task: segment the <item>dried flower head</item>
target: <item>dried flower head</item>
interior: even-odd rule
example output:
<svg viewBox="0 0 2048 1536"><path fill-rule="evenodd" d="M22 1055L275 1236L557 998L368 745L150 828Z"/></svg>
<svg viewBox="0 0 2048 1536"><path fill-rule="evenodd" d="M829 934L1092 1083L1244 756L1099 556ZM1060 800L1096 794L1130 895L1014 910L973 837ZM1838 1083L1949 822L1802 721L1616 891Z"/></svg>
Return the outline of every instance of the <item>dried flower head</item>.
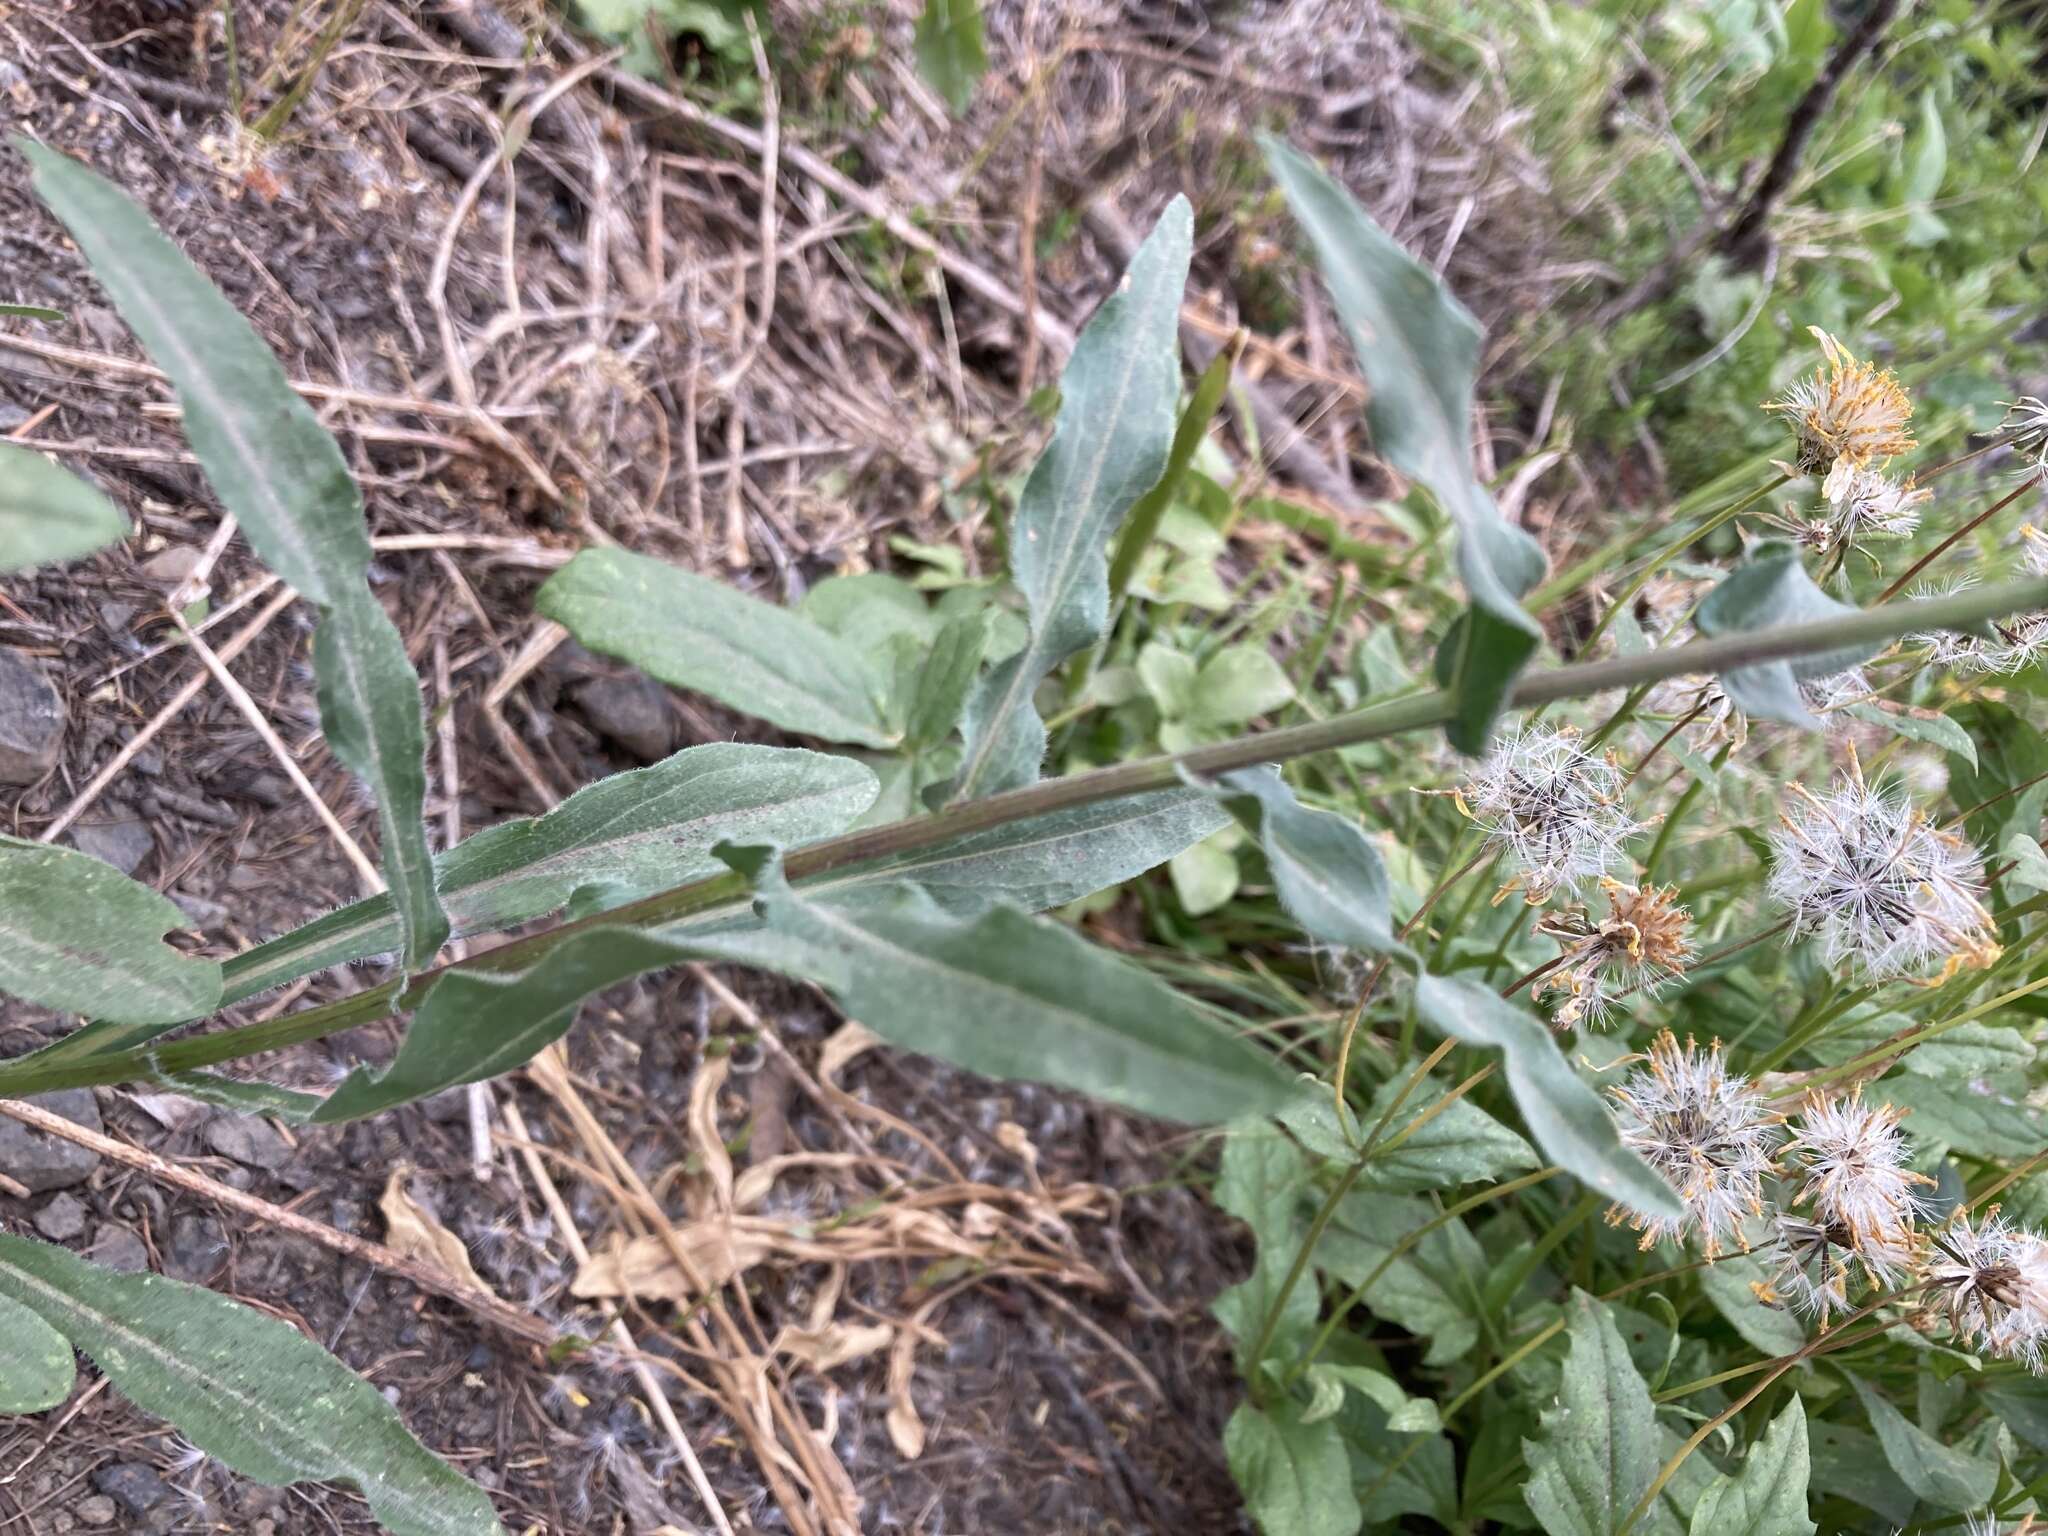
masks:
<svg viewBox="0 0 2048 1536"><path fill-rule="evenodd" d="M1798 468L1807 474L1831 470L1843 460L1855 467L1879 463L1912 449L1914 442L1908 429L1913 404L1891 371L1855 359L1827 332L1810 327L1824 354L1827 367L1791 386L1783 396L1764 405L1766 410L1790 417L1798 439Z"/></svg>
<svg viewBox="0 0 2048 1536"><path fill-rule="evenodd" d="M1991 919L1979 899L1982 856L1964 840L1929 826L1900 793L1868 787L1852 752L1849 770L1825 796L1816 796L1797 783L1789 786L1795 801L1771 835L1773 865L1767 889L1792 914L1794 933L1819 935L1829 965L1859 964L1874 980L1912 974L1938 964L1944 977L1961 965L1983 965L1996 955Z"/></svg>
<svg viewBox="0 0 2048 1536"><path fill-rule="evenodd" d="M1933 1186L1934 1180L1907 1167L1911 1147L1897 1125L1902 1113L1889 1104L1873 1107L1862 1102L1860 1088L1846 1096L1809 1093L1782 1153L1790 1170L1805 1176L1793 1203L1810 1207L1818 1223L1842 1237L1876 1283L1891 1285L1910 1268L1915 1247L1913 1225L1927 1210L1920 1188Z"/></svg>
<svg viewBox="0 0 2048 1536"><path fill-rule="evenodd" d="M1926 1273L1934 1301L1953 1330L1987 1354L2021 1362L2038 1373L2042 1368L2044 1345L2048 1345L2048 1242L2005 1221L1994 1206L1974 1222L1962 1215L1929 1236L1934 1251Z"/></svg>
<svg viewBox="0 0 2048 1536"><path fill-rule="evenodd" d="M1833 1312L1847 1310L1853 1248L1846 1228L1779 1212L1772 1221L1772 1237L1764 1259L1769 1266L1768 1280L1752 1285L1757 1298L1768 1305L1782 1306L1815 1320L1824 1331Z"/></svg>
<svg viewBox="0 0 2048 1536"><path fill-rule="evenodd" d="M1909 480L1898 482L1877 470L1844 458L1837 461L1822 487L1828 514L1809 525L1805 538L1821 550L1869 539L1895 539L1909 536L1919 527L1922 507L1933 494Z"/></svg>
<svg viewBox="0 0 2048 1536"><path fill-rule="evenodd" d="M1596 922L1584 908L1574 908L1544 916L1537 929L1565 945L1560 965L1536 983L1536 996L1562 988L1569 994L1555 1017L1560 1025L1601 1022L1621 996L1638 991L1652 993L1684 971L1693 954L1690 911L1676 902L1676 888L1630 885L1605 877L1599 883L1606 897L1606 914Z"/></svg>
<svg viewBox="0 0 2048 1536"><path fill-rule="evenodd" d="M1473 779L1456 794L1459 808L1487 833L1492 845L1507 855L1516 873L1496 900L1520 884L1533 905L1560 889L1571 890L1598 878L1620 859L1623 844L1641 828L1623 804L1623 774L1613 762L1587 754L1570 728L1530 727L1497 740Z"/></svg>
<svg viewBox="0 0 2048 1536"><path fill-rule="evenodd" d="M2021 459L2020 478L2048 484L2048 402L2037 396L2024 396L2007 405L2007 413L2001 424L2001 430L2013 434L2012 446Z"/></svg>
<svg viewBox="0 0 2048 1536"><path fill-rule="evenodd" d="M1685 1210L1678 1220L1642 1217L1616 1208L1609 1220L1627 1219L1641 1234L1644 1249L1665 1235L1681 1241L1697 1230L1707 1257L1716 1257L1725 1238L1743 1247L1742 1221L1763 1211L1763 1181L1771 1171L1778 1126L1746 1078L1725 1071L1718 1040L1704 1053L1689 1039L1682 1048L1667 1029L1653 1043L1642 1067L1610 1091L1619 1104L1618 1121L1622 1138L1674 1187Z"/></svg>

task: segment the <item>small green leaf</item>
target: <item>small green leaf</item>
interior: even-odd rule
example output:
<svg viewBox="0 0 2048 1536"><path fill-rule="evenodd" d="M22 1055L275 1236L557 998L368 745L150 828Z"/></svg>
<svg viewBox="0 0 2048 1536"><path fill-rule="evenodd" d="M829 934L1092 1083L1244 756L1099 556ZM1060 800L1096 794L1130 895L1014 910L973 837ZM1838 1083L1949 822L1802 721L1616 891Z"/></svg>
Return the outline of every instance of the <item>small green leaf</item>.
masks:
<svg viewBox="0 0 2048 1536"><path fill-rule="evenodd" d="M2007 704L1975 698L1955 706L1948 714L1970 737L1976 750L1969 758L1951 753L1947 793L1959 812L1966 813L1963 830L1979 848L1999 848L2013 832L2031 837L2040 831L2044 814L2048 814L2048 739Z"/></svg>
<svg viewBox="0 0 2048 1536"><path fill-rule="evenodd" d="M1141 648L1135 662L1136 672L1148 695L1163 717L1176 720L1189 714L1196 705L1199 666L1195 659L1163 642L1151 641Z"/></svg>
<svg viewBox="0 0 2048 1536"><path fill-rule="evenodd" d="M1991 1497L1999 1479L1999 1463L1947 1446L1918 1428L1875 1389L1853 1375L1849 1378L1864 1406L1891 1468L1914 1494L1938 1511L1960 1514L1982 1507Z"/></svg>
<svg viewBox="0 0 2048 1536"><path fill-rule="evenodd" d="M0 1234L0 1296L27 1309L84 1351L136 1406L169 1422L193 1444L238 1472L270 1485L346 1480L362 1491L375 1517L396 1536L501 1536L502 1529L485 1495L415 1440L381 1394L293 1327L209 1291L151 1274L117 1274L46 1244Z"/></svg>
<svg viewBox="0 0 2048 1536"><path fill-rule="evenodd" d="M613 547L583 550L540 589L537 610L560 623L588 648L625 660L659 681L698 692L789 731L832 741L887 749L900 738L882 711L889 680L861 654L798 612L745 595L722 582Z"/></svg>
<svg viewBox="0 0 2048 1536"><path fill-rule="evenodd" d="M1342 1202L1314 1252L1315 1267L1351 1288L1364 1285L1363 1300L1373 1312L1430 1341L1423 1362L1432 1366L1448 1364L1466 1354L1480 1338L1479 1293L1486 1266L1485 1254L1462 1221L1455 1219L1436 1226L1396 1258L1394 1249L1434 1220L1436 1209L1416 1199L1355 1191Z"/></svg>
<svg viewBox="0 0 2048 1536"><path fill-rule="evenodd" d="M1361 1182L1362 1188L1411 1193L1426 1193L1538 1167L1540 1162L1526 1141L1465 1098L1429 1113L1444 1097L1443 1085L1427 1079L1384 1124L1379 1149L1373 1154ZM1381 1085L1363 1117L1367 1125L1378 1125L1405 1081L1396 1078Z"/></svg>
<svg viewBox="0 0 2048 1536"><path fill-rule="evenodd" d="M1426 487L1460 532L1459 568L1472 603L1453 641L1447 642L1446 682L1459 702L1449 737L1461 752L1481 752L1509 687L1541 641L1541 631L1519 600L1543 575L1544 557L1532 536L1505 521L1472 469L1471 419L1482 332L1476 321L1430 272L1387 235L1322 167L1274 137L1262 139L1270 169L1314 246L1323 277L1368 385L1367 417L1376 451L1397 470Z"/></svg>
<svg viewBox="0 0 2048 1536"><path fill-rule="evenodd" d="M94 486L29 449L0 442L0 572L13 572L81 557L127 537L129 521Z"/></svg>
<svg viewBox="0 0 2048 1536"><path fill-rule="evenodd" d="M1167 466L1180 390L1178 323L1192 245L1192 212L1185 198L1175 197L1135 256L1118 291L1103 303L1080 337L1060 379L1061 402L1053 436L1025 483L1009 532L1011 574L1030 615L1030 638L1024 650L989 671L971 696L965 715L966 754L953 791L956 799L971 799L1032 782L1038 777L1047 735L1032 699L1039 683L1068 657L1104 639L1109 617L1107 542L1140 497L1156 483Z"/></svg>
<svg viewBox="0 0 2048 1536"><path fill-rule="evenodd" d="M1542 1438L1523 1443L1530 1476L1523 1496L1548 1536L1619 1536L1624 1521L1646 1493L1661 1464L1660 1434L1647 1387L1634 1365L1607 1309L1584 1292L1575 1292L1568 1306L1570 1348L1555 1406L1541 1414ZM1684 1528L1662 1499L1657 1508L1634 1528L1648 1536Z"/></svg>
<svg viewBox="0 0 2048 1536"><path fill-rule="evenodd" d="M1224 1448L1233 1478L1244 1494L1247 1508L1265 1536L1351 1536L1360 1529L1363 1517L1354 1488L1350 1461L1335 1421L1304 1423L1301 1407L1291 1402L1275 1403L1269 1413L1246 1401L1237 1408L1225 1429Z"/></svg>
<svg viewBox="0 0 2048 1536"><path fill-rule="evenodd" d="M1719 583L1701 603L1694 622L1703 635L1720 636L1824 619L1856 611L1828 596L1808 576L1796 546L1773 540L1757 545L1748 559ZM1867 659L1873 649L1867 646L1815 654L1793 661L1774 661L1730 670L1719 679L1730 700L1748 716L1819 730L1821 725L1800 695L1797 683L1843 671Z"/></svg>
<svg viewBox="0 0 2048 1536"><path fill-rule="evenodd" d="M927 0L915 32L914 45L920 73L944 97L956 115L964 112L971 101L975 85L988 68L979 0Z"/></svg>
<svg viewBox="0 0 2048 1536"><path fill-rule="evenodd" d="M1202 665L1194 681L1191 707L1184 712L1189 723L1198 728L1238 727L1291 701L1295 696L1294 685L1264 645L1241 644L1224 648Z"/></svg>
<svg viewBox="0 0 2048 1536"><path fill-rule="evenodd" d="M1812 1536L1816 1528L1807 1511L1808 1435L1801 1400L1794 1395L1761 1437L1746 1451L1737 1474L1723 1475L1710 1485L1693 1510L1689 1536Z"/></svg>
<svg viewBox="0 0 2048 1536"><path fill-rule="evenodd" d="M1967 733L1954 721L1944 715L1902 707L1885 707L1873 702L1848 705L1842 712L1850 717L1882 726L1907 739L1936 746L1966 760L1972 768L1976 767L1975 747Z"/></svg>
<svg viewBox="0 0 2048 1536"><path fill-rule="evenodd" d="M2014 865L2002 879L2015 890L2033 892L2048 892L2048 854L2034 838L2026 834L2015 832L2008 837L2000 849L2000 860Z"/></svg>
<svg viewBox="0 0 2048 1536"><path fill-rule="evenodd" d="M1413 1398L1387 1373L1362 1366L1337 1364L1324 1361L1312 1366L1305 1377L1311 1390L1311 1405L1301 1418L1305 1425L1333 1415L1340 1409L1345 1391L1349 1390L1377 1405L1387 1416L1387 1429L1395 1434L1438 1433L1442 1426L1436 1403L1426 1398Z"/></svg>
<svg viewBox="0 0 2048 1536"><path fill-rule="evenodd" d="M1221 838L1211 838L1183 850L1168 862L1168 873L1176 895L1186 913L1192 917L1204 916L1219 909L1230 901L1239 888L1240 872L1236 856Z"/></svg>
<svg viewBox="0 0 2048 1536"><path fill-rule="evenodd" d="M1233 1125L1224 1141L1213 1198L1220 1209L1246 1223L1254 1238L1253 1272L1247 1279L1221 1292L1212 1306L1215 1317L1233 1337L1241 1373L1250 1377L1262 1363L1248 1358L1280 1298L1293 1257L1307 1235L1302 1203L1310 1187L1310 1170L1301 1150L1262 1119ZM1315 1323L1319 1304L1314 1286L1297 1282L1288 1293L1269 1346L1268 1358L1290 1362Z"/></svg>
<svg viewBox="0 0 2048 1536"><path fill-rule="evenodd" d="M222 995L221 971L217 962L187 956L161 942L166 932L185 926L186 918L173 903L106 864L77 852L0 834L0 991L53 1010L87 1014L117 1025L186 1021L213 1011Z"/></svg>
<svg viewBox="0 0 2048 1536"><path fill-rule="evenodd" d="M66 317L62 311L40 306L9 303L0 303L0 317L35 319L54 323L63 321Z"/></svg>
<svg viewBox="0 0 2048 1536"><path fill-rule="evenodd" d="M0 1415L41 1413L63 1402L69 1395L76 1380L74 1353L70 1343L29 1309L12 1300L0 1296Z"/></svg>
<svg viewBox="0 0 2048 1536"><path fill-rule="evenodd" d="M960 614L946 623L919 664L906 723L906 745L913 749L934 747L947 741L958 725L969 694L978 677L990 638L992 614L984 608Z"/></svg>

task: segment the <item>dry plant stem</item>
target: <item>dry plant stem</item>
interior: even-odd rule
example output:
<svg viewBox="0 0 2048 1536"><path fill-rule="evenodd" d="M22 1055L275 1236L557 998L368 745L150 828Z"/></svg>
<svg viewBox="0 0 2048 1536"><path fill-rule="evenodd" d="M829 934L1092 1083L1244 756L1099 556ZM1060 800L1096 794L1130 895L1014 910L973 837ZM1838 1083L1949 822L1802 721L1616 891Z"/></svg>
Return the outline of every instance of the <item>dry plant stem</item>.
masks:
<svg viewBox="0 0 2048 1536"><path fill-rule="evenodd" d="M494 1328L549 1350L559 1345L563 1338L549 1324L485 1291L473 1288L438 1267L401 1254L387 1246L342 1231L223 1184L161 1156L74 1123L36 1104L0 1099L0 1114L148 1175L152 1179L222 1205L263 1224L306 1239L342 1255L396 1275L425 1290L454 1302Z"/></svg>
<svg viewBox="0 0 2048 1536"><path fill-rule="evenodd" d="M784 863L792 882L1058 811L1180 786L1183 782L1444 724L1454 715L1451 695L1437 689L1321 721L1257 733L1177 754L1113 765L958 804L920 819L859 830L793 850ZM0 1071L0 1093L22 1095L192 1070L312 1040L418 1005L438 978L454 969L502 972L528 968L568 936L616 925L658 930L684 919L739 905L749 898L748 882L736 872L700 880L596 916L561 925L419 975L403 986L388 984L268 1022L105 1055L92 1062ZM1508 707L1524 707L1653 682L1684 673L1713 672L1890 638L1919 629L1950 627L2048 605L2048 578L2037 578L1749 633L1694 641L1681 646L1526 674L1510 689Z"/></svg>
<svg viewBox="0 0 2048 1536"><path fill-rule="evenodd" d="M608 1301L601 1306L611 1314L609 1330L613 1343L627 1353L642 1394L680 1455L692 1485L721 1536L733 1536L733 1529L663 1389L637 1347L629 1330ZM588 1264L590 1255L536 1148L515 1100L508 1098L502 1109L506 1125L518 1141L520 1153L532 1181L578 1267Z"/></svg>
<svg viewBox="0 0 2048 1536"><path fill-rule="evenodd" d="M2033 480L2029 478L1964 524L1959 526L1913 564L1880 594L1879 602L1889 602L1907 587L1911 581L1948 550L2033 488Z"/></svg>

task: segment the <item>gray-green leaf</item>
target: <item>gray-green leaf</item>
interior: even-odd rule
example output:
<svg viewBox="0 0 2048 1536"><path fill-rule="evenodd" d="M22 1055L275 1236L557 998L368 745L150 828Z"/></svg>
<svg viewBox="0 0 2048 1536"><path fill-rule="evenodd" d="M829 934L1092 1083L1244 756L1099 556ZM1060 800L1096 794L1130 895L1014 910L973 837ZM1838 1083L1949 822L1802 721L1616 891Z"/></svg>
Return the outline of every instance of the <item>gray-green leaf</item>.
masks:
<svg viewBox="0 0 2048 1536"><path fill-rule="evenodd" d="M1693 1513L1689 1536L1811 1536L1816 1528L1807 1511L1808 1437L1801 1399L1795 1396L1746 1453L1738 1473L1720 1476L1702 1496Z"/></svg>
<svg viewBox="0 0 2048 1536"><path fill-rule="evenodd" d="M588 910L615 906L724 869L710 851L721 840L774 841L791 847L845 830L875 798L874 774L852 760L808 751L735 743L710 743L682 750L654 766L613 775L579 791L543 817L503 823L466 840L436 860L437 882L457 936L492 932L555 912L575 899ZM227 1004L320 969L388 952L397 944L397 924L387 895L357 902L225 962Z"/></svg>
<svg viewBox="0 0 2048 1536"><path fill-rule="evenodd" d="M35 1313L13 1301L0 1296L0 1415L40 1413L66 1400L74 1384L76 1371L72 1345Z"/></svg>
<svg viewBox="0 0 2048 1536"><path fill-rule="evenodd" d="M1023 650L987 673L969 699L964 725L967 746L954 794L970 800L1037 779L1047 736L1032 699L1038 685L1061 661L1105 637L1109 614L1107 541L1139 498L1159 479L1168 461L1179 396L1178 320L1191 251L1192 213L1186 200L1176 196L1136 255L1118 291L1106 300L1081 335L1061 377L1061 403L1052 439L1027 478L1009 533L1011 574L1030 615L1030 639Z"/></svg>
<svg viewBox="0 0 2048 1536"><path fill-rule="evenodd" d="M361 498L337 443L291 386L283 369L251 325L120 189L76 162L18 135L12 141L31 165L36 189L69 230L118 309L173 385L183 411L183 428L209 480L263 561L324 612L318 665L323 727L344 762L369 779L378 797L388 878L404 925L403 949L408 965L425 964L446 937L447 925L432 892L422 817L424 736L417 682L401 644L364 586L371 552Z"/></svg>
<svg viewBox="0 0 2048 1536"><path fill-rule="evenodd" d="M104 495L84 480L28 448L0 442L0 572L12 572L81 557L126 537L129 522Z"/></svg>
<svg viewBox="0 0 2048 1536"><path fill-rule="evenodd" d="M1722 580L1700 605L1694 622L1702 635L1719 636L1819 620L1856 611L1825 594L1808 575L1796 546L1774 540L1758 545L1747 560ZM1798 682L1841 672L1868 658L1873 648L1865 646L1731 669L1719 679L1730 700L1747 715L1816 730L1822 727L1799 693Z"/></svg>
<svg viewBox="0 0 2048 1536"><path fill-rule="evenodd" d="M214 1010L223 992L219 963L187 956L161 942L165 934L187 922L177 907L157 893L85 854L0 834L0 991L53 1010L88 1014L118 1024L148 1024L189 1020Z"/></svg>
<svg viewBox="0 0 2048 1536"><path fill-rule="evenodd" d="M927 0L915 31L915 50L920 73L944 97L956 115L965 111L971 99L975 85L988 68L979 0Z"/></svg>
<svg viewBox="0 0 2048 1536"><path fill-rule="evenodd" d="M1868 1414L1888 1463L1910 1490L1929 1505L1946 1513L1965 1513L1988 1502L1998 1482L1998 1463L1943 1444L1916 1426L1876 1390L1855 1376L1849 1377Z"/></svg>
<svg viewBox="0 0 2048 1536"><path fill-rule="evenodd" d="M1545 559L1532 536L1505 521L1473 471L1470 423L1482 332L1476 321L1431 273L1390 238L1320 166L1276 138L1263 140L1270 169L1315 248L1319 266L1368 384L1367 416L1376 452L1405 475L1425 486L1460 532L1459 568L1473 605L1460 623L1448 682L1458 701L1458 715L1449 728L1453 744L1469 754L1481 751L1509 687L1540 641L1541 631L1519 600L1542 575Z"/></svg>
<svg viewBox="0 0 2048 1536"><path fill-rule="evenodd" d="M1224 1448L1233 1478L1244 1494L1247 1507L1265 1536L1351 1536L1360 1529L1363 1517L1354 1488L1350 1462L1335 1420L1304 1423L1301 1407L1291 1402L1277 1402L1269 1413L1246 1401L1237 1408L1225 1429Z"/></svg>
<svg viewBox="0 0 2048 1536"><path fill-rule="evenodd" d="M377 1519L398 1536L498 1536L503 1531L485 1495L415 1440L382 1395L294 1328L204 1289L152 1275L117 1274L40 1242L0 1234L0 1295L26 1308L89 1355L112 1382L142 1409L172 1423L192 1444L242 1474L276 1486L308 1481L346 1481L361 1489Z"/></svg>
<svg viewBox="0 0 2048 1536"><path fill-rule="evenodd" d="M1410 1193L1450 1190L1466 1182L1495 1179L1506 1173L1535 1169L1540 1163L1527 1141L1465 1098L1429 1113L1444 1097L1443 1085L1429 1079L1409 1095L1382 1130L1380 1144L1361 1179L1361 1188ZM1366 1124L1377 1125L1406 1080L1394 1079L1382 1084L1363 1117Z"/></svg>
<svg viewBox="0 0 2048 1536"><path fill-rule="evenodd" d="M1728 1255L1700 1270L1701 1288L1711 1303L1747 1344L1768 1356L1781 1357L1801 1349L1807 1342L1805 1330L1790 1312L1763 1304L1752 1287L1766 1277L1759 1262L1744 1255Z"/></svg>
<svg viewBox="0 0 2048 1536"><path fill-rule="evenodd" d="M1478 1341L1486 1260L1479 1244L1460 1219L1437 1224L1398 1257L1393 1250L1436 1218L1437 1211L1417 1199L1354 1192L1342 1202L1314 1252L1315 1267L1350 1287L1364 1286L1362 1299L1373 1312L1430 1341L1424 1362L1442 1366L1464 1355Z"/></svg>
<svg viewBox="0 0 2048 1536"><path fill-rule="evenodd" d="M1648 1389L1634 1365L1607 1309L1584 1292L1575 1292L1568 1307L1570 1347L1556 1404L1541 1415L1542 1438L1523 1443L1530 1476L1523 1496L1548 1536L1616 1536L1658 1472L1660 1437ZM1681 1528L1672 1512L1661 1506L1634 1528L1647 1533Z"/></svg>
<svg viewBox="0 0 2048 1536"><path fill-rule="evenodd" d="M807 736L878 748L893 747L901 737L883 713L890 683L883 670L804 615L742 593L722 582L619 548L584 549L540 589L535 606L591 649L623 659L660 681L707 695L758 719Z"/></svg>

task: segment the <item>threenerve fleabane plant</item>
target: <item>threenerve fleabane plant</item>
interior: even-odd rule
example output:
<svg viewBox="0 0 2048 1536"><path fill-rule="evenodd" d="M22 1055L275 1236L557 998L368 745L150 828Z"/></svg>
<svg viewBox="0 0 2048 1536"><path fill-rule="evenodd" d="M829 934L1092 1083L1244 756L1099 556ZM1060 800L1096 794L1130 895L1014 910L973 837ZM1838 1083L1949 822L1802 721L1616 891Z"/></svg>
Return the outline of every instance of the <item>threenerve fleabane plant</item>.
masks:
<svg viewBox="0 0 2048 1536"><path fill-rule="evenodd" d="M848 642L852 589L787 610L624 550L584 550L536 599L583 642L815 745L709 743L434 854L424 832L418 683L367 584L364 511L336 449L251 330L115 188L58 154L17 140L47 198L177 392L196 457L254 549L316 610L323 731L378 799L388 892L219 960L164 944L176 910L84 855L0 839L0 991L82 1021L48 1048L0 1063L0 1095L115 1082L250 1094L255 1057L404 1013L400 1048L321 1094L265 1090L266 1109L318 1124L359 1118L522 1066L602 987L683 962L734 962L814 981L888 1041L996 1076L1040 1079L1163 1119L1225 1128L1214 1197L1253 1231L1252 1275L1216 1302L1246 1383L1224 1450L1265 1531L1803 1532L2020 1516L2044 1484L2019 1447L2041 1443L2045 1248L2013 1214L2048 1209L2033 1067L2037 977L2048 746L1990 681L2025 671L2026 617L2048 609L2044 569L1918 601L1858 590L1890 549L1947 539L1920 562L1939 581L1962 521L1936 468L1904 475L1913 405L1899 380L1821 334L1821 368L1769 404L1795 437L1784 476L1690 508L1687 522L1562 594L1595 614L1584 655L1540 667L1542 552L1474 476L1471 435L1480 335L1469 314L1310 161L1275 142L1267 150L1367 376L1373 440L1448 520L1467 603L1448 602L1449 573L1378 596L1435 624L1441 688L1420 685L1390 626L1340 699L1239 654L1220 672L1164 643L1145 653L1188 751L1090 758L1091 677L1148 642L1118 538L1184 488L1177 336L1194 226L1184 201L1169 206L1067 360L1052 440L1020 491L1008 536L1011 589L905 618L887 656ZM258 1479L346 1479L398 1533L498 1531L485 1495L419 1445L378 1395L293 1331L198 1289L102 1271L50 1245L0 1233L0 1409L42 1412L71 1391L74 1348L206 1454ZM1045 913L1140 877L1223 833L1250 875L1229 898L1287 1006L1237 1018ZM53 509L33 538L0 520L0 563L17 570L120 537L119 514L36 456L6 451L0 489ZM1664 578L1697 536L1742 520L1808 533L1673 589ZM384 961L352 995L252 1022L208 1024L218 1012L319 971ZM1299 722L1250 731L1199 683L1305 705ZM1432 764L1413 737L1440 728L1470 759ZM1304 1002L1329 954L1344 991ZM2003 647L2000 665L1967 670L1965 646Z"/></svg>

